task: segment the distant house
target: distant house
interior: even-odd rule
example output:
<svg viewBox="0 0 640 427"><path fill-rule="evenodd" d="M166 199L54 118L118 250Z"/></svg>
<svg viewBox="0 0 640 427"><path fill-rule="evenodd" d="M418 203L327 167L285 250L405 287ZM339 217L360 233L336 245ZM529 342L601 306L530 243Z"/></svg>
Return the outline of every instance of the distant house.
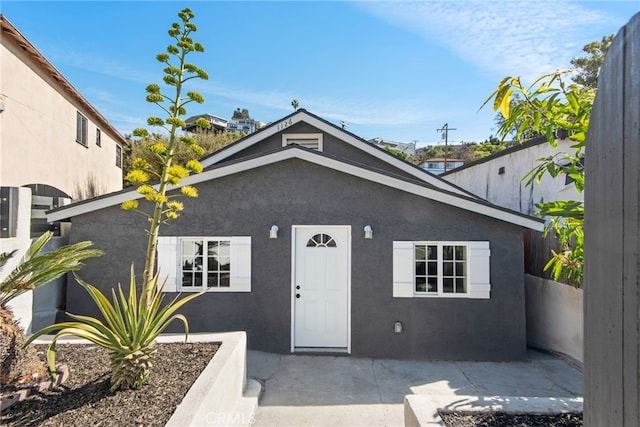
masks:
<svg viewBox="0 0 640 427"><path fill-rule="evenodd" d="M177 292L209 291L183 308L192 331L247 330L249 348L280 353L328 352L333 354L406 359L503 360L524 358L526 352L522 231L528 228L542 231L543 221L493 205L302 109L202 159L205 171L183 181L198 188L199 198L186 201L182 217L162 227L157 254L159 273L168 278L165 290L170 298ZM120 209L120 202L142 196L133 188L56 209L48 213L49 221L71 220L70 241L91 240L106 253L99 261L88 260L82 272L83 279L105 291L120 283L128 283L128 265L144 266L146 218ZM85 293L70 284L66 311L78 314L97 314Z"/></svg>
<svg viewBox="0 0 640 427"><path fill-rule="evenodd" d="M216 133L227 131L228 120L209 114L202 114L200 115L192 116L185 120L186 125L183 129L184 131L193 133L197 131L198 128L195 123L198 119L202 118L208 121L210 125L209 131Z"/></svg>
<svg viewBox="0 0 640 427"><path fill-rule="evenodd" d="M396 150L404 153L410 156L414 156L416 152L416 145L414 142L408 143L399 142L387 140L379 137L368 140L369 144L370 143L383 148L388 148Z"/></svg>
<svg viewBox="0 0 640 427"><path fill-rule="evenodd" d="M2 34L1 40L0 84L0 186L5 187L30 187L34 198L34 223L44 222L44 210L70 200L78 200L115 191L122 188L122 170L123 148L128 142L4 16L0 16Z"/></svg>
<svg viewBox="0 0 640 427"><path fill-rule="evenodd" d="M253 133L265 125L263 123L255 120L251 118L247 109L242 109L238 108L234 113L231 119L227 124L227 132L230 132L239 134L243 133L246 135Z"/></svg>
<svg viewBox="0 0 640 427"><path fill-rule="evenodd" d="M464 160L460 159L431 158L424 161L419 165L419 167L433 174L438 175L443 174L444 172L453 170L453 169L461 167L464 163Z"/></svg>

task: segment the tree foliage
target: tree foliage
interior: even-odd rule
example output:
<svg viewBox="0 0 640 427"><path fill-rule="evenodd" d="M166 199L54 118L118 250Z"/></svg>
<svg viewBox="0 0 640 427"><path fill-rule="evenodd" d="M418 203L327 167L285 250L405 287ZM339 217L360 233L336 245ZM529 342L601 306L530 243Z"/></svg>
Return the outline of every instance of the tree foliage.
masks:
<svg viewBox="0 0 640 427"><path fill-rule="evenodd" d="M603 37L601 41L595 40L585 45L582 50L587 55L570 60L571 65L575 67L572 72L571 79L576 84L592 89L597 89L597 82L600 69L603 64L607 52L610 47L614 37L614 34ZM529 139L540 135L532 129L528 128L520 121L512 121L512 127L509 131L508 136L513 137L520 128L520 138ZM516 90L513 94L510 100L510 110L517 110L527 107L520 104L526 102ZM498 112L495 117L495 122L498 127L502 128L506 120L502 113Z"/></svg>
<svg viewBox="0 0 640 427"><path fill-rule="evenodd" d="M607 52L611 45L614 38L614 33L603 37L601 41L596 40L589 43L582 48L586 56L575 58L570 61L572 66L576 68L577 74L571 79L576 83L589 88L596 89L599 72L603 64Z"/></svg>
<svg viewBox="0 0 640 427"><path fill-rule="evenodd" d="M506 77L484 103L483 107L493 99L493 111L499 111L505 120L498 133L504 138L515 128L516 139L521 142L528 132L544 135L551 146L558 149L556 137L559 132L564 132L573 143L571 152L559 152L554 155L538 159L538 165L523 178L528 184L539 183L545 175L555 177L566 174L573 179L577 192L584 191L584 172L583 163L585 142L596 89L575 83L567 83L566 78L572 76L570 70L543 75L528 87L523 86L519 77ZM552 257L544 268L552 272L554 279L564 279L577 286L581 283L583 275L583 230L584 208L582 201L564 200L537 204L540 215L548 216L552 219L546 229L546 233L555 232L562 246L562 251L552 253ZM516 93L523 99L514 105L511 101Z"/></svg>

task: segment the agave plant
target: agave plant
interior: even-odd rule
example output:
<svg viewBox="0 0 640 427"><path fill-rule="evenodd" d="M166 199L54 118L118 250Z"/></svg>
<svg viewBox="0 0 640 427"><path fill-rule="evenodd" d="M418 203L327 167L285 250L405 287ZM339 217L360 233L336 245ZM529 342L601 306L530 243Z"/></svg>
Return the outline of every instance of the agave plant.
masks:
<svg viewBox="0 0 640 427"><path fill-rule="evenodd" d="M154 360L156 349L156 339L169 325L174 320L183 321L186 338L188 334L188 320L176 310L201 294L197 293L181 298L177 296L168 304L162 305L163 295L162 290L164 283L158 284L158 274L153 275L150 300L143 304L138 299L133 264L131 270L131 279L127 296L119 284L117 293L113 288L111 302L100 290L76 277L79 283L90 295L103 317L104 322L94 317L68 314L75 321L63 322L42 329L30 337L26 344L33 342L39 336L57 331L47 351L47 362L51 371L55 371L55 348L57 340L62 337L71 335L83 338L109 351L111 363L111 391L130 388L137 388L147 383Z"/></svg>
<svg viewBox="0 0 640 427"><path fill-rule="evenodd" d="M16 267L9 272L0 282L0 344L0 384L7 384L12 383L23 377L43 374L45 370L34 350L29 348L23 348L23 344L26 340L25 332L20 326L9 306L12 300L25 292L46 284L58 278L68 272L79 270L83 265L82 260L102 255L102 251L88 248L93 243L86 241L64 246L46 253L42 253L43 249L53 236L52 232L46 232L32 243ZM17 251L0 254L0 273L6 266L8 261L16 255Z"/></svg>

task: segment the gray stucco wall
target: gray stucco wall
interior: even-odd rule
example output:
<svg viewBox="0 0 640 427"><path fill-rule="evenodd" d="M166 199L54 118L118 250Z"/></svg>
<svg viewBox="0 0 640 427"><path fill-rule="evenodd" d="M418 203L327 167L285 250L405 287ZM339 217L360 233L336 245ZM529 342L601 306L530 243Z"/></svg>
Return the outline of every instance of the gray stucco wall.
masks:
<svg viewBox="0 0 640 427"><path fill-rule="evenodd" d="M291 317L291 225L352 225L351 270L351 355L385 358L448 360L507 360L524 358L526 346L522 239L520 227L405 193L297 159L293 159L198 185L200 198L186 200L183 216L160 230L162 235L201 236L252 235L252 293L208 293L194 300L183 311L188 317L191 331L214 331L247 330L249 348L280 353L290 353ZM392 298L392 244L393 240L489 240L491 245L491 300L414 298L406 299ZM89 260L80 274L85 280L105 290L119 283L128 284L130 263L135 260L138 276L141 272L146 242L144 217L113 207L73 218L70 241L91 240L106 253L101 259ZM96 314L84 292L75 284L69 284L67 309L71 312ZM372 240L364 240L363 226L372 225L375 234ZM269 239L269 229L273 223L280 228L278 239ZM404 322L404 332L395 335L392 328L395 321Z"/></svg>

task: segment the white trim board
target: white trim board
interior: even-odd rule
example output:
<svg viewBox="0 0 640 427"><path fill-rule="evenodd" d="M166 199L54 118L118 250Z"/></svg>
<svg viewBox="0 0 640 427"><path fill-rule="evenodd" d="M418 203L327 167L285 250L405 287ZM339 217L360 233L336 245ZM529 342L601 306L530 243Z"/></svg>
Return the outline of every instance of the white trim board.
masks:
<svg viewBox="0 0 640 427"><path fill-rule="evenodd" d="M297 159L364 179L402 191L503 221L538 231L544 231L544 220L500 208L463 196L446 191L430 188L357 165L345 162L324 155L315 151L291 146L285 149L261 156L218 167L183 179L180 186L173 186L168 189L173 190L186 185L193 185L206 181L212 180L283 161L293 159ZM71 217L117 205L127 200L144 198L133 188L132 190L76 204L71 204L47 213L47 221L51 222L63 220Z"/></svg>

